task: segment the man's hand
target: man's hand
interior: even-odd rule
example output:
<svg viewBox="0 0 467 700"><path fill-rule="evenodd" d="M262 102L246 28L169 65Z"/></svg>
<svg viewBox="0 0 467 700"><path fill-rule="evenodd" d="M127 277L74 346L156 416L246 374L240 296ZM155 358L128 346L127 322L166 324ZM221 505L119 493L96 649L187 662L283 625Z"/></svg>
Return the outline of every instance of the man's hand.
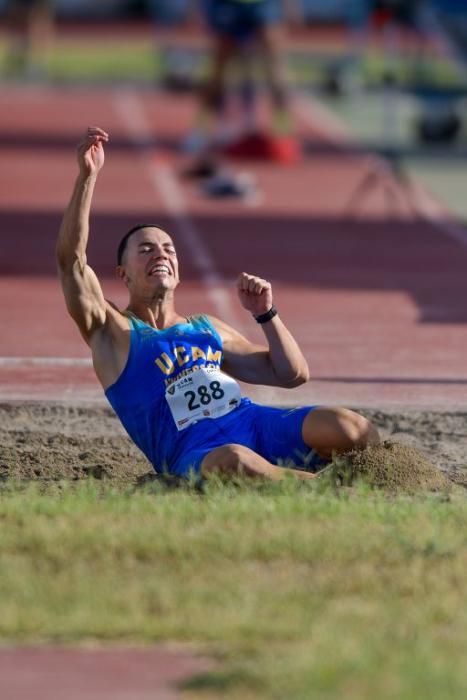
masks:
<svg viewBox="0 0 467 700"><path fill-rule="evenodd" d="M273 301L271 284L267 281L261 278L245 273L241 273L237 281L237 289L240 301L243 307L255 316L266 313L271 309Z"/></svg>
<svg viewBox="0 0 467 700"><path fill-rule="evenodd" d="M96 176L104 164L104 151L103 144L109 141L109 135L103 130L98 127L88 127L87 131L83 139L78 146L78 162L81 174L85 176Z"/></svg>

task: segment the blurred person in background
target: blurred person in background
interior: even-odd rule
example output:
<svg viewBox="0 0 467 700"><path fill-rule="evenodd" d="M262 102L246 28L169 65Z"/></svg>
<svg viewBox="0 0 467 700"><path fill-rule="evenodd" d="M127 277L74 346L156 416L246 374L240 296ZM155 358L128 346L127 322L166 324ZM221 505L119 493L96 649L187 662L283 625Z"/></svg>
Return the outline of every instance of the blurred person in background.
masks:
<svg viewBox="0 0 467 700"><path fill-rule="evenodd" d="M6 19L10 34L10 43L6 59L6 71L8 75L30 77L34 78L40 76L46 59L53 33L54 9L54 0L9 0L6 7Z"/></svg>
<svg viewBox="0 0 467 700"><path fill-rule="evenodd" d="M149 15L153 21L160 25L170 26L190 21L196 6L194 0L146 0L145 6Z"/></svg>
<svg viewBox="0 0 467 700"><path fill-rule="evenodd" d="M203 9L206 23L211 35L211 61L210 70L201 97L202 110L215 116L221 112L226 98L228 71L234 60L239 57L246 73L246 83L252 80L252 59L255 54L261 60L268 89L270 93L273 106L273 129L279 132L288 131L290 127L288 107L288 92L282 48L283 39L282 24L284 14L281 0L203 0ZM244 106L247 113L251 108L251 96L246 90L244 94Z"/></svg>
<svg viewBox="0 0 467 700"><path fill-rule="evenodd" d="M195 155L194 162L185 175L196 177L215 177L220 173L218 146L231 137L231 126L226 118L226 108L229 92L229 73L236 61L239 66L241 87L240 92L241 112L237 120L236 133L253 133L257 130L255 73L257 61L261 63L272 104L270 135L280 137L290 133L292 126L289 105L289 96L283 51L283 22L285 14L285 3L280 0L202 0L201 5L205 25L210 33L210 63L207 76L199 94L199 108L194 129L185 142L185 150ZM244 194L245 186L224 175L212 182L214 195L219 188L219 193Z"/></svg>

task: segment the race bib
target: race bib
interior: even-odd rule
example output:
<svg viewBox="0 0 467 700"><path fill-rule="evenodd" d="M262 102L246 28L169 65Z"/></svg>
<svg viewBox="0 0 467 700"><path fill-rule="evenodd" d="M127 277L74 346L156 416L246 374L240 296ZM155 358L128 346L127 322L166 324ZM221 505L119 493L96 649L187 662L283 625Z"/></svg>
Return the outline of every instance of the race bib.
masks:
<svg viewBox="0 0 467 700"><path fill-rule="evenodd" d="M241 400L240 388L236 381L222 372L215 366L195 367L190 373L177 380L166 389L165 395L178 431L183 430L193 423L206 418L216 418L227 414L239 405Z"/></svg>

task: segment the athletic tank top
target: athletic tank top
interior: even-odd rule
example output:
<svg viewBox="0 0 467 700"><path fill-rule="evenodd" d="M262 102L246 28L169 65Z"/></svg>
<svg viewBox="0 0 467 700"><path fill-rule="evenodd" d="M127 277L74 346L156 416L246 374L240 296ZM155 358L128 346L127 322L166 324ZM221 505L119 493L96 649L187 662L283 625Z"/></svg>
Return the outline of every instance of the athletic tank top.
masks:
<svg viewBox="0 0 467 700"><path fill-rule="evenodd" d="M130 347L126 365L116 382L105 391L105 395L131 438L146 456L158 472L167 471L174 457L180 450L180 445L192 431L195 424L204 419L220 417L230 412L242 402L239 385L230 377L220 370L223 356L221 338L207 317L203 315L190 317L187 321L162 330L156 330L133 315L128 315L130 326Z"/></svg>

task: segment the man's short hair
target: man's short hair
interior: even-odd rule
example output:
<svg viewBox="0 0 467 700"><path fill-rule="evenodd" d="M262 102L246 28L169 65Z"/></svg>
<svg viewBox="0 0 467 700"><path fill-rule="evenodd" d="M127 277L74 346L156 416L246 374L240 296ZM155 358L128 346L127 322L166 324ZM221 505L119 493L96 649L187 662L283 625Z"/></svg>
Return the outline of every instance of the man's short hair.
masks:
<svg viewBox="0 0 467 700"><path fill-rule="evenodd" d="M120 242L118 246L117 253L117 264L118 266L122 265L123 256L125 252L127 245L129 239L133 234L141 229L148 228L156 228L160 229L160 226L155 224L143 223L134 226L124 235Z"/></svg>

